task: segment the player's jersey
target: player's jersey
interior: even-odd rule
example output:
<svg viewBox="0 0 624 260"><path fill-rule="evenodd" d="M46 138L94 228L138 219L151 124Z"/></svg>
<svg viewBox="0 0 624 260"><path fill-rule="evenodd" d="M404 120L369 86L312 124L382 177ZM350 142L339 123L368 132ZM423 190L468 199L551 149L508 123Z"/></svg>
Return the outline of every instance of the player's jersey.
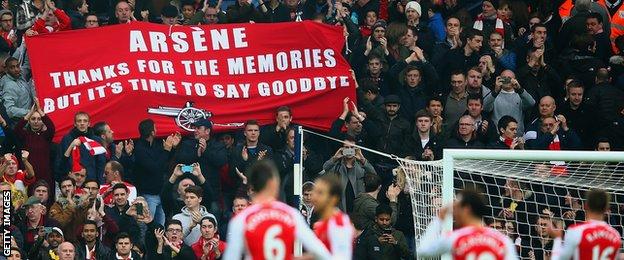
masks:
<svg viewBox="0 0 624 260"><path fill-rule="evenodd" d="M244 250L247 254L247 259L261 260L268 259L280 259L289 260L294 258L294 246L295 240L297 237L308 251L323 259L330 259L331 256L328 251L314 235L307 225L307 223L298 211L281 202L274 201L274 202L252 205L236 215L229 225L228 246L224 255L224 259L240 260Z"/></svg>
<svg viewBox="0 0 624 260"><path fill-rule="evenodd" d="M499 260L508 259L517 259L517 255L515 247L511 239L498 231L487 227L477 227L471 226L462 228L454 231L446 235L441 235L442 222L437 218L431 222L425 234L421 240L421 244L417 250L418 257L436 257L448 253L452 254L453 259L462 260L485 259L495 259Z"/></svg>
<svg viewBox="0 0 624 260"><path fill-rule="evenodd" d="M563 259L589 260L595 259L608 260L616 260L622 243L620 234L612 227L604 221L589 221L584 223L570 226L567 230L563 243L560 238L556 238L553 248L552 260Z"/></svg>
<svg viewBox="0 0 624 260"><path fill-rule="evenodd" d="M332 254L334 257L338 257L341 259L351 259L353 246L354 230L348 216L340 211L338 209L335 214L326 220L316 222L314 226L314 231L317 236Z"/></svg>

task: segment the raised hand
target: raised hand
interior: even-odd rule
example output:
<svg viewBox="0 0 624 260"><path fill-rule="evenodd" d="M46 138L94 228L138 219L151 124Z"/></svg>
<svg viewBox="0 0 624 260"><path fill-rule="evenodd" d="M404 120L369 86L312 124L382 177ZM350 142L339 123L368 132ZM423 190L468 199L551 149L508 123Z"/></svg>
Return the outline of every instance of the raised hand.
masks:
<svg viewBox="0 0 624 260"><path fill-rule="evenodd" d="M159 228L158 228L154 230L154 232L155 236L159 245L163 245L164 243L164 230Z"/></svg>
<svg viewBox="0 0 624 260"><path fill-rule="evenodd" d="M246 161L250 158L249 157L248 151L246 146L244 146L241 153L241 156L244 161Z"/></svg>
<svg viewBox="0 0 624 260"><path fill-rule="evenodd" d="M134 148L134 143L132 139L130 139L125 141L124 140L124 145L126 154L131 155L132 155Z"/></svg>
<svg viewBox="0 0 624 260"><path fill-rule="evenodd" d="M124 148L124 146L123 142L120 142L115 145L115 155L117 158L121 158Z"/></svg>
<svg viewBox="0 0 624 260"><path fill-rule="evenodd" d="M21 152L21 156L22 160L27 161L29 156L29 152L26 150L22 150Z"/></svg>
<svg viewBox="0 0 624 260"><path fill-rule="evenodd" d="M387 198L392 202L396 202L399 194L401 192L401 188L397 185L395 184L393 184L389 186L387 191L386 194Z"/></svg>
<svg viewBox="0 0 624 260"><path fill-rule="evenodd" d="M243 184L247 184L247 177L241 172L240 172L238 168L235 168L235 171L237 174L241 179Z"/></svg>
<svg viewBox="0 0 624 260"><path fill-rule="evenodd" d="M264 151L260 151L258 154L258 156L257 160L262 160L266 157L267 153L267 150L262 150Z"/></svg>

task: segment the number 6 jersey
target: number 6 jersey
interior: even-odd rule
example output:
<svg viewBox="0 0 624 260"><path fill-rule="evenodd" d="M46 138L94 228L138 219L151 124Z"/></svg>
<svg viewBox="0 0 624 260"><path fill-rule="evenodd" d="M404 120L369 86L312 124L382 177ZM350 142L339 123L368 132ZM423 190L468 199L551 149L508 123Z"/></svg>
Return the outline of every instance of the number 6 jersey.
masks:
<svg viewBox="0 0 624 260"><path fill-rule="evenodd" d="M317 258L324 259L332 259L331 255L325 247L309 228L302 215L296 210L283 203L276 201L253 205L236 215L229 224L228 244L224 256L224 260L240 260L244 251L246 251L246 259L261 260L293 260L295 239L299 239L307 251L314 254Z"/></svg>

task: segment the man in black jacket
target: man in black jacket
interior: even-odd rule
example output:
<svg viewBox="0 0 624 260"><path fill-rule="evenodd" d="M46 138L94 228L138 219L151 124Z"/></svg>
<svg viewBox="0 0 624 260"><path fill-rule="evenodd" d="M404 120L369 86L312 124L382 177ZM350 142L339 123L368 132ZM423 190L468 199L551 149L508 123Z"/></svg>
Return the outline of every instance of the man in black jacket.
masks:
<svg viewBox="0 0 624 260"><path fill-rule="evenodd" d="M105 214L113 219L119 228L120 232L125 232L131 235L133 241L138 241L141 236L139 227L137 221L131 216L127 214L128 209L131 207L128 198L129 191L127 187L122 183L116 183L112 188L114 200L112 207L105 207Z"/></svg>
<svg viewBox="0 0 624 260"><path fill-rule="evenodd" d="M341 115L333 123L330 130L329 135L337 139L344 140L349 136L354 139L356 144L367 147L375 147L376 139L381 135L375 123L371 120L367 120L366 116L358 111L358 109L348 97L343 100L343 110ZM344 125L347 131L343 133L341 130ZM349 109L350 105L352 109Z"/></svg>
<svg viewBox="0 0 624 260"><path fill-rule="evenodd" d="M292 118L292 113L290 108L286 106L279 106L276 112L276 123L262 127L260 133L260 142L269 146L275 151L283 149L286 143L287 131L291 126Z"/></svg>
<svg viewBox="0 0 624 260"><path fill-rule="evenodd" d="M407 136L405 144L405 150L404 154L411 157L416 160L422 161L442 159L442 145L439 141L437 136L431 131L433 118L431 114L425 110L418 111L415 116L416 126L411 136Z"/></svg>
<svg viewBox="0 0 624 260"><path fill-rule="evenodd" d="M82 230L82 242L75 245L76 251L76 259L105 259L110 253L110 249L102 244L99 238L99 234L96 221L88 220L84 224Z"/></svg>
<svg viewBox="0 0 624 260"><path fill-rule="evenodd" d="M452 138L448 140L445 146L446 148L469 149L476 149L484 147L483 143L478 140L476 136L475 126L475 122L473 118L469 115L463 115L459 120L458 124L459 124L457 132Z"/></svg>
<svg viewBox="0 0 624 260"><path fill-rule="evenodd" d="M246 174L247 167L251 166L254 162L265 159L273 159L273 149L259 141L260 127L256 120L249 120L245 123L244 130L245 141L234 148L233 152L230 155L230 170L232 176L238 176L244 184L246 182Z"/></svg>
<svg viewBox="0 0 624 260"><path fill-rule="evenodd" d="M567 100L563 103L557 106L558 111L557 114L561 114L568 119L568 125L577 132L583 144L583 148L587 150L592 149L595 143L594 135L595 131L594 129L596 120L594 118L595 115L593 109L584 102L584 87L580 81L576 80L572 80L566 85L567 93Z"/></svg>
<svg viewBox="0 0 624 260"><path fill-rule="evenodd" d="M161 141L155 138L156 132L154 121L151 119L146 119L140 122L138 129L140 134L140 138L135 144L134 154L135 158L134 175L132 178L139 194L145 198L148 203L151 214L156 222L163 225L165 221L165 216L160 195L164 181L169 171L168 164L174 153L172 151L174 147L178 145L181 139L179 135L172 135Z"/></svg>
<svg viewBox="0 0 624 260"><path fill-rule="evenodd" d="M588 91L587 100L586 98L587 105L596 109L596 115L597 129L601 129L598 134L600 136L605 136L614 141L612 148L618 149L624 147L624 143L621 141L624 135L624 91L617 87L611 84L611 78L607 69L604 68L599 70L596 76L596 87Z"/></svg>
<svg viewBox="0 0 624 260"><path fill-rule="evenodd" d="M385 108L385 115L380 118L379 127L381 129L383 134L377 144L377 150L390 154L401 155L403 148L403 142L406 136L410 135L410 123L405 119L398 116L401 105L401 101L399 97L395 95L390 95L385 98L384 104Z"/></svg>

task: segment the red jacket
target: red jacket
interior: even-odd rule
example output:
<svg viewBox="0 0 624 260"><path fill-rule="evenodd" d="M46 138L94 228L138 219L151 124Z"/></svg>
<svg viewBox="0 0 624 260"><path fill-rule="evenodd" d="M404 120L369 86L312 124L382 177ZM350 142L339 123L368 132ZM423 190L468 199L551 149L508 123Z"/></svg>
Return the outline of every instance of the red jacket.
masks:
<svg viewBox="0 0 624 260"><path fill-rule="evenodd" d="M60 9L55 9L54 14L57 18L58 22L50 27L46 26L44 18L40 18L36 20L32 28L32 29L36 31L40 34L42 34L60 31L71 30L71 19L64 11Z"/></svg>
<svg viewBox="0 0 624 260"><path fill-rule="evenodd" d="M29 151L29 161L33 166L37 179L44 179L49 185L53 185L54 177L52 173L50 157L52 139L55 133L55 126L47 115L41 118L46 127L47 130L37 133L25 128L27 121L22 119L16 126L14 131L19 140L23 143L25 150ZM51 198L54 198L54 189L51 189Z"/></svg>

